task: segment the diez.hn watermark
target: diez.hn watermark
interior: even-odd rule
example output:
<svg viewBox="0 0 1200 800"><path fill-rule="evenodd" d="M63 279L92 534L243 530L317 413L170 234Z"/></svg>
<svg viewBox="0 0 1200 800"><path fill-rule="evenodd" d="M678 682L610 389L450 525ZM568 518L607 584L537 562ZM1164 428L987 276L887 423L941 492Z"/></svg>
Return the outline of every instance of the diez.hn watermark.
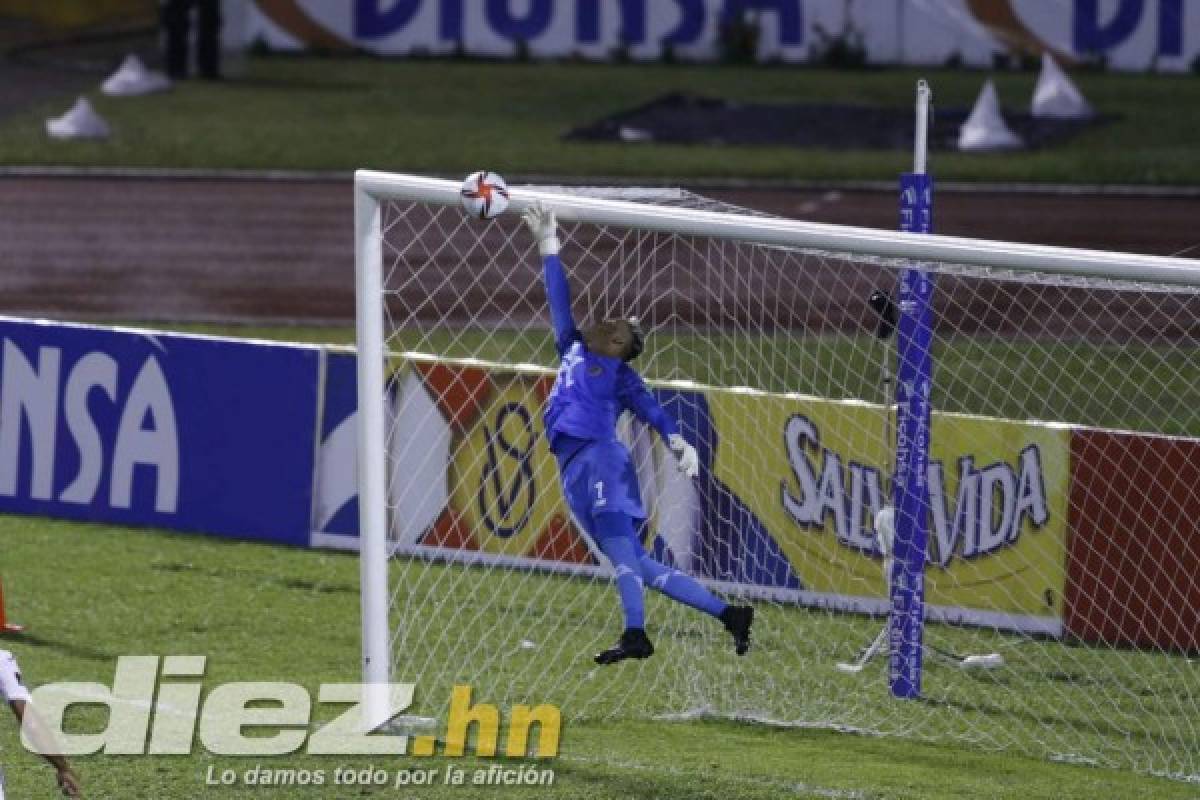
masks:
<svg viewBox="0 0 1200 800"><path fill-rule="evenodd" d="M197 742L212 755L271 756L303 752L315 755L366 755L465 756L469 728L475 724L474 755L484 757L497 755L503 713L495 705L471 702L472 687L459 685L452 689L445 729L440 736L367 730L362 703L364 685L356 683L321 684L314 699L305 687L289 682L233 682L217 685L205 694L201 682L207 660L205 656L120 656L111 686L88 682L64 682L42 685L31 693L44 728L51 732L57 754L184 755L192 753ZM554 704L514 705L508 714L504 756L549 758L557 755L561 730L561 712ZM411 706L415 683L387 683L387 712L380 719L393 719ZM102 729L79 731L80 725L66 725L70 711L89 706L105 706L109 712ZM314 705L349 706L344 712L316 728L313 722ZM25 748L38 753L37 739L21 731ZM536 730L536 747L531 741L531 732Z"/></svg>

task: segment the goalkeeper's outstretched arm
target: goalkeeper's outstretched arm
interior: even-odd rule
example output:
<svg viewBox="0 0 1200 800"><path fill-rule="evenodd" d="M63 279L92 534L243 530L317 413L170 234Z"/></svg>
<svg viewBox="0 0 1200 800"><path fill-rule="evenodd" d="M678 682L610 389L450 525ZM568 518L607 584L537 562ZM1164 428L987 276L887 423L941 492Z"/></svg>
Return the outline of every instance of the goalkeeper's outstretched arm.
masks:
<svg viewBox="0 0 1200 800"><path fill-rule="evenodd" d="M543 263L543 278L555 333L556 349L561 357L572 342L581 337L572 315L569 285L558 254L559 248L554 212L543 208L540 204L533 204L523 215L524 221L534 234Z"/></svg>
<svg viewBox="0 0 1200 800"><path fill-rule="evenodd" d="M534 236L543 262L543 278L555 333L556 349L561 358L574 341L585 338L576 325L572 314L569 284L558 256L557 222L554 213L535 202L522 216ZM698 453L679 433L676 424L656 400L635 370L623 362L617 380L617 398L621 406L658 431L678 460L680 469L691 479L698 475ZM602 354L627 362L642 352L641 333L634 320L609 320L592 328L587 346Z"/></svg>
<svg viewBox="0 0 1200 800"><path fill-rule="evenodd" d="M697 478L699 464L698 455L694 447L685 440L679 432L675 421L658 402L635 370L625 365L618 377L618 397L623 407L632 412L636 417L656 430L677 458L680 470L689 478Z"/></svg>

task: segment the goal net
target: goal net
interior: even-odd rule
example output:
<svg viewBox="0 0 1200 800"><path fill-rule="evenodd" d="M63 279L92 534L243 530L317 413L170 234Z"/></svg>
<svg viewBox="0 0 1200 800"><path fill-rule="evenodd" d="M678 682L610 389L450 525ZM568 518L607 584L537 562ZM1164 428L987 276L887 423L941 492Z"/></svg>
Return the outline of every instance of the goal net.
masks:
<svg viewBox="0 0 1200 800"><path fill-rule="evenodd" d="M911 235L780 220L676 190L513 188L514 210L537 198L558 211L563 256L579 324L637 314L647 334L646 351L634 364L701 455L701 477L684 479L656 434L625 418L618 432L632 453L648 518L640 534L648 552L757 610L752 650L739 658L718 622L648 591L646 618L657 651L651 659L598 668L591 657L616 639L623 622L609 564L571 520L542 430L541 409L558 366L535 242L512 211L489 223L465 217L455 183L361 171L357 177L363 558L366 679L416 682L418 710L442 718L454 684L470 685L476 702L557 704L567 720L711 715L947 741L1197 779L1200 767L1200 607L1200 265L1192 261ZM901 272L919 265L934 282L930 443L922 701L894 699L888 691L888 659L859 659L891 609L875 517L890 503L895 454L895 345L880 329L874 290L895 299ZM969 670L971 654L997 654L1000 669Z"/></svg>

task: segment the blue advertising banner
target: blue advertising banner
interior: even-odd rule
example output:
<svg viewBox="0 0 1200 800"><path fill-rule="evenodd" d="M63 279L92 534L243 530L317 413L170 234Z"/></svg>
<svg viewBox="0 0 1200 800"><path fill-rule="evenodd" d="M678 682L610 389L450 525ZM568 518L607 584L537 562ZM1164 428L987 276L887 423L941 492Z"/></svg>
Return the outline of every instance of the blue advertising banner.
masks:
<svg viewBox="0 0 1200 800"><path fill-rule="evenodd" d="M312 499L319 349L313 348L0 318L0 511L149 526L304 546L308 545Z"/></svg>
<svg viewBox="0 0 1200 800"><path fill-rule="evenodd" d="M891 606L889 638L890 659L889 680L893 697L912 698L920 696L924 607L924 580L929 504L926 481L929 456L932 323L931 304L933 285L931 275L919 269L904 270L899 291L898 356L896 393L897 415L896 459L893 488L895 513L894 568L890 590ZM900 228L911 233L932 233L932 179L926 174L909 174L901 177Z"/></svg>

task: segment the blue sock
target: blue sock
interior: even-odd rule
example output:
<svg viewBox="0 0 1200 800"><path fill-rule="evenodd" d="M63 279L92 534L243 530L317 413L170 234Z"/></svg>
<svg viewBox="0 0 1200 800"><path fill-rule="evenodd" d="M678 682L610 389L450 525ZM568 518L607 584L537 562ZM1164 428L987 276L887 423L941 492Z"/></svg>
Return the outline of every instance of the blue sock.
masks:
<svg viewBox="0 0 1200 800"><path fill-rule="evenodd" d="M638 559L642 551L634 537L632 520L629 516L619 513L603 513L594 516L598 543L605 556L611 561L616 572L616 582L625 618L625 628L644 628L644 612L643 581Z"/></svg>
<svg viewBox="0 0 1200 800"><path fill-rule="evenodd" d="M652 588L679 602L718 618L727 606L691 576L658 563L645 553L634 532L633 521L628 515L620 513L601 513L594 516L598 543L602 551L612 562L617 574L617 584L626 619L626 628L644 628L643 581L649 581Z"/></svg>
<svg viewBox="0 0 1200 800"><path fill-rule="evenodd" d="M640 559L641 573L654 589L679 602L716 617L720 617L727 605L716 597L694 578L678 570L670 568L654 560L648 555L643 553Z"/></svg>

